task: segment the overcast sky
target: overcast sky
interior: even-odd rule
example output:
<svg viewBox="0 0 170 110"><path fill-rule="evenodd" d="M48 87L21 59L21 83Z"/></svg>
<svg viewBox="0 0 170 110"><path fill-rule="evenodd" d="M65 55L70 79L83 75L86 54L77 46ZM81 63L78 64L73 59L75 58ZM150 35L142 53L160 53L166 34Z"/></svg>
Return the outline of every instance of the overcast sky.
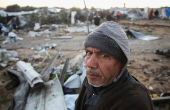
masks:
<svg viewBox="0 0 170 110"><path fill-rule="evenodd" d="M126 7L153 7L153 8L157 7L166 6L170 6L170 0L85 0L86 4L87 7L90 8L93 6L93 7L98 8L102 8L107 9L111 7L123 7L125 2ZM6 8L6 6L16 4L20 5L21 7L24 6L28 6L26 5L37 7L47 6L48 7L61 7L70 8L74 6L76 7L83 8L84 8L84 1L82 0L0 0L0 7L2 7Z"/></svg>

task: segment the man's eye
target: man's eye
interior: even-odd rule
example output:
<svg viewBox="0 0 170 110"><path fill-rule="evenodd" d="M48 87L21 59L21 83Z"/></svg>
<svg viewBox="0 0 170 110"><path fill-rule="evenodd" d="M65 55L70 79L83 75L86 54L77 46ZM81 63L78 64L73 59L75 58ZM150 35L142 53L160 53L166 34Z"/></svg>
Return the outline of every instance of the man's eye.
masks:
<svg viewBox="0 0 170 110"><path fill-rule="evenodd" d="M92 54L92 53L88 51L87 50L86 55L88 55Z"/></svg>
<svg viewBox="0 0 170 110"><path fill-rule="evenodd" d="M107 57L107 55L103 54L102 53L102 57Z"/></svg>

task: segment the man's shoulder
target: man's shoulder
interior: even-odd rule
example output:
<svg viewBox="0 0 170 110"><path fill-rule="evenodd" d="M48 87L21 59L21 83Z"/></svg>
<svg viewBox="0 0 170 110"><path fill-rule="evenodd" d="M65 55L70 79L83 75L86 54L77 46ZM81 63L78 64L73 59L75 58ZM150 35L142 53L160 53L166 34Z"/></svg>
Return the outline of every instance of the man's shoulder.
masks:
<svg viewBox="0 0 170 110"><path fill-rule="evenodd" d="M144 85L136 81L129 81L124 83L123 83L113 88L105 94L96 106L96 108L102 108L101 110L105 108L110 109L117 109L119 108L121 110L126 109L128 108L141 110L144 109L152 110L153 108L153 106L147 90ZM103 104L102 105L102 106L99 105ZM122 105L123 103L123 107Z"/></svg>

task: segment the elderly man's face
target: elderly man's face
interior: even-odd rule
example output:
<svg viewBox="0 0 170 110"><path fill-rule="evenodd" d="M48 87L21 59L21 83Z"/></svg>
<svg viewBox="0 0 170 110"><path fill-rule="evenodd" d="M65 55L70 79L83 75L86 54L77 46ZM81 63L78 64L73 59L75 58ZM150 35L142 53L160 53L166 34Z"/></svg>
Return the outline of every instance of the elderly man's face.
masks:
<svg viewBox="0 0 170 110"><path fill-rule="evenodd" d="M96 87L105 86L106 86L112 83L115 77L116 78L118 76L122 69L124 65L124 64L120 62L114 58L110 55L101 51L101 50L91 47L86 47L86 74L89 84L90 84Z"/></svg>

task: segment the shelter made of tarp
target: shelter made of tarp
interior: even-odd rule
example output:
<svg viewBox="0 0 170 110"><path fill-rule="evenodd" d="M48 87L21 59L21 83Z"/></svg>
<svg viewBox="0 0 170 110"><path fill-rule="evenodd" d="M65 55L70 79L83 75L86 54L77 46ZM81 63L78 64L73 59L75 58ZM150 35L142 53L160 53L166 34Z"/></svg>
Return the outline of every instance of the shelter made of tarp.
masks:
<svg viewBox="0 0 170 110"><path fill-rule="evenodd" d="M16 12L12 12L0 11L0 15L3 17L12 16L19 16L27 14L31 14L36 13L40 10L36 9L33 11L26 11Z"/></svg>
<svg viewBox="0 0 170 110"><path fill-rule="evenodd" d="M170 16L170 8L165 7L167 8L165 8L166 15L169 19Z"/></svg>
<svg viewBox="0 0 170 110"><path fill-rule="evenodd" d="M6 17L7 16L7 12L5 11L0 11L0 16L2 17Z"/></svg>
<svg viewBox="0 0 170 110"><path fill-rule="evenodd" d="M127 19L135 20L139 19L143 19L144 17L142 11L138 8L134 8L136 9L130 9L127 13Z"/></svg>
<svg viewBox="0 0 170 110"><path fill-rule="evenodd" d="M61 9L55 7L53 8L48 8L48 11L55 13L57 13L61 11Z"/></svg>
<svg viewBox="0 0 170 110"><path fill-rule="evenodd" d="M123 15L127 15L127 9L125 8L121 8L123 9L115 9L114 11L114 15L112 16L116 16L118 11Z"/></svg>

